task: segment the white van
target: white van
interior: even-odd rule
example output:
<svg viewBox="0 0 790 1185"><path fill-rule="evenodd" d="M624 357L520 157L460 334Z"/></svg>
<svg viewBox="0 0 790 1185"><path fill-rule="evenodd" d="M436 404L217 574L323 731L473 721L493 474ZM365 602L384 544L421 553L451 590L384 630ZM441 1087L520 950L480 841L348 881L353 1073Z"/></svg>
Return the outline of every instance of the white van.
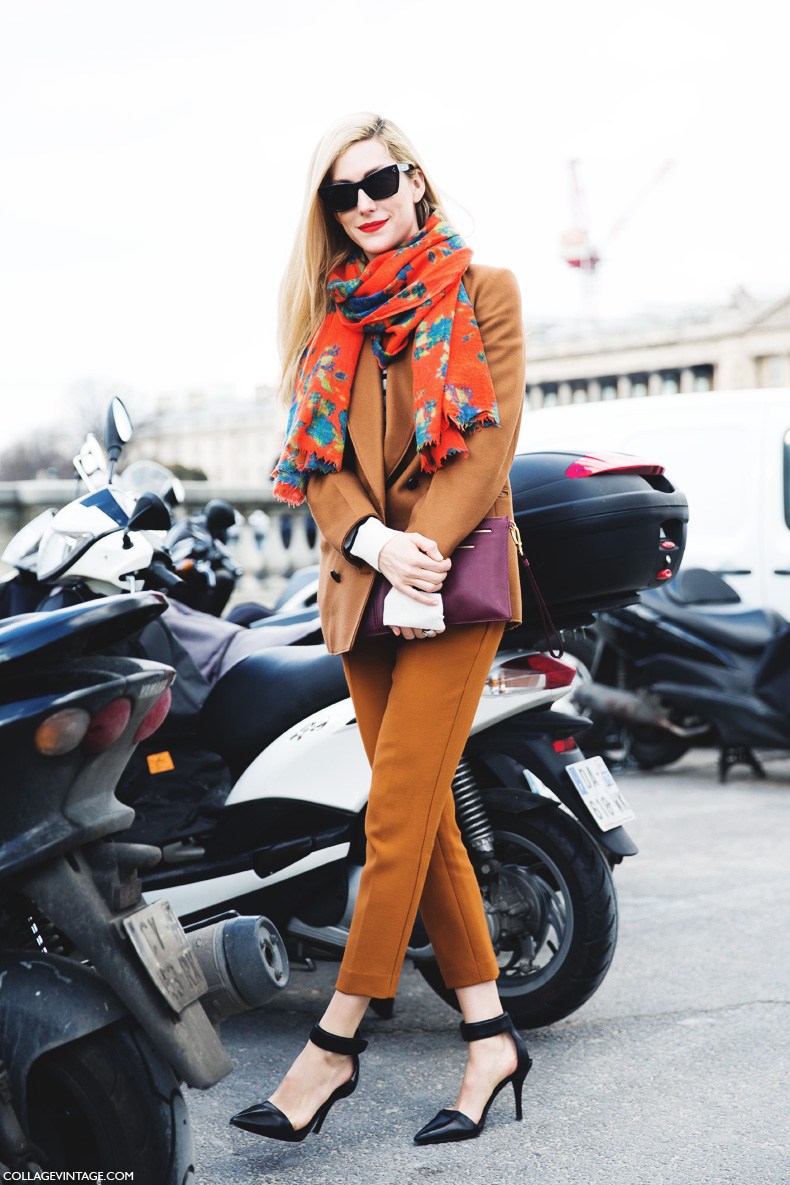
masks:
<svg viewBox="0 0 790 1185"><path fill-rule="evenodd" d="M663 396L575 405L525 412L518 449L519 453L557 448L624 451L663 465L668 478L688 497L690 516L684 565L705 567L724 575L747 603L776 609L790 619L790 389L760 389Z"/></svg>

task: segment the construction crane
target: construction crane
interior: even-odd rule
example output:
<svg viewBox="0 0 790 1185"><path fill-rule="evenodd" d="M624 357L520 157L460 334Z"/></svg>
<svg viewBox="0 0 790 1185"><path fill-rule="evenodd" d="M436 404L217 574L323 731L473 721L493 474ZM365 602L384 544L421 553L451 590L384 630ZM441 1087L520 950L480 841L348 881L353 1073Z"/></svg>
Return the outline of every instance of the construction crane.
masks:
<svg viewBox="0 0 790 1185"><path fill-rule="evenodd" d="M579 161L573 160L570 164L572 227L561 235L561 251L568 265L583 272L593 273L600 261L600 255L592 248L589 227L589 220L586 199L579 172Z"/></svg>
<svg viewBox="0 0 790 1185"><path fill-rule="evenodd" d="M561 235L561 253L567 264L583 273L594 274L601 261L601 255L598 249L594 246L589 227L589 219L586 198L580 175L579 162L573 159L570 164L572 227ZM637 208L653 188L658 184L673 165L674 160L669 158L638 193L617 219L603 239L602 246L608 245L624 228Z"/></svg>

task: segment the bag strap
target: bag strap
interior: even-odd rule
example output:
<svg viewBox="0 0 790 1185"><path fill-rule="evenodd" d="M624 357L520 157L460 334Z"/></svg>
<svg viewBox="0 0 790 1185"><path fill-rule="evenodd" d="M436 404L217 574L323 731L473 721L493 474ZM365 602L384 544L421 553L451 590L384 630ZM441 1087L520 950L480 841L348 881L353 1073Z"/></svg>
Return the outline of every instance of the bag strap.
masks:
<svg viewBox="0 0 790 1185"><path fill-rule="evenodd" d="M548 608L542 595L531 567L524 553L520 533L516 524L511 520L509 524L510 532L516 545L521 562L526 572L541 619L547 649L552 658L561 659L565 653L561 637L553 621ZM550 633L554 637L556 644L556 651L550 637Z"/></svg>

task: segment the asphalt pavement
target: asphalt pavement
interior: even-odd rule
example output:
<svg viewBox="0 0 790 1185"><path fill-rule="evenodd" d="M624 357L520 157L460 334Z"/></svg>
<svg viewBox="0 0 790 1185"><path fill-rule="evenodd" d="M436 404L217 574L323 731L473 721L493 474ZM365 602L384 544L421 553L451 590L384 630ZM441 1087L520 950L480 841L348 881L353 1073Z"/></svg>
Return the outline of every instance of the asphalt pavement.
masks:
<svg viewBox="0 0 790 1185"><path fill-rule="evenodd" d="M621 928L614 963L598 992L580 1011L552 1027L525 1033L535 1063L524 1089L524 1122L515 1123L511 1092L503 1092L491 1110L484 1134L476 1141L420 1149L412 1144L413 1133L442 1106L451 1105L462 1073L466 1050L457 1033L457 1015L439 1000L410 965L404 967L394 1017L386 1022L369 1013L363 1026L371 1044L363 1056L360 1087L354 1097L333 1108L321 1133L297 1145L279 1145L228 1127L229 1114L268 1095L296 1054L332 991L333 967L324 963L315 974L294 971L289 988L270 1007L226 1021L222 1034L236 1070L209 1093L187 1092L197 1149L197 1180L204 1185L422 1185L505 1185L509 1182L566 1185L788 1185L790 1174L790 759L768 760L765 782L738 768L720 787L711 753L696 753L663 771L623 773L617 777L638 818L628 827L641 852L616 870Z"/></svg>

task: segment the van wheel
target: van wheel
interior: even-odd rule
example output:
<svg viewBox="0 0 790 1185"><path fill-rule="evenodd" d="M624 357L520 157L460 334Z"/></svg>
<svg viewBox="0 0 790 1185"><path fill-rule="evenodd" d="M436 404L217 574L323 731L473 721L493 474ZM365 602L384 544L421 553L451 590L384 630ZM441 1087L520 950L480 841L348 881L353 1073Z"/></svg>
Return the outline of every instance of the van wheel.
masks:
<svg viewBox="0 0 790 1185"><path fill-rule="evenodd" d="M35 1062L27 1078L27 1131L42 1170L97 1172L128 1171L146 1185L187 1185L194 1181L194 1159L192 1137L186 1105L172 1071L140 1028L121 1022L46 1053Z"/></svg>

